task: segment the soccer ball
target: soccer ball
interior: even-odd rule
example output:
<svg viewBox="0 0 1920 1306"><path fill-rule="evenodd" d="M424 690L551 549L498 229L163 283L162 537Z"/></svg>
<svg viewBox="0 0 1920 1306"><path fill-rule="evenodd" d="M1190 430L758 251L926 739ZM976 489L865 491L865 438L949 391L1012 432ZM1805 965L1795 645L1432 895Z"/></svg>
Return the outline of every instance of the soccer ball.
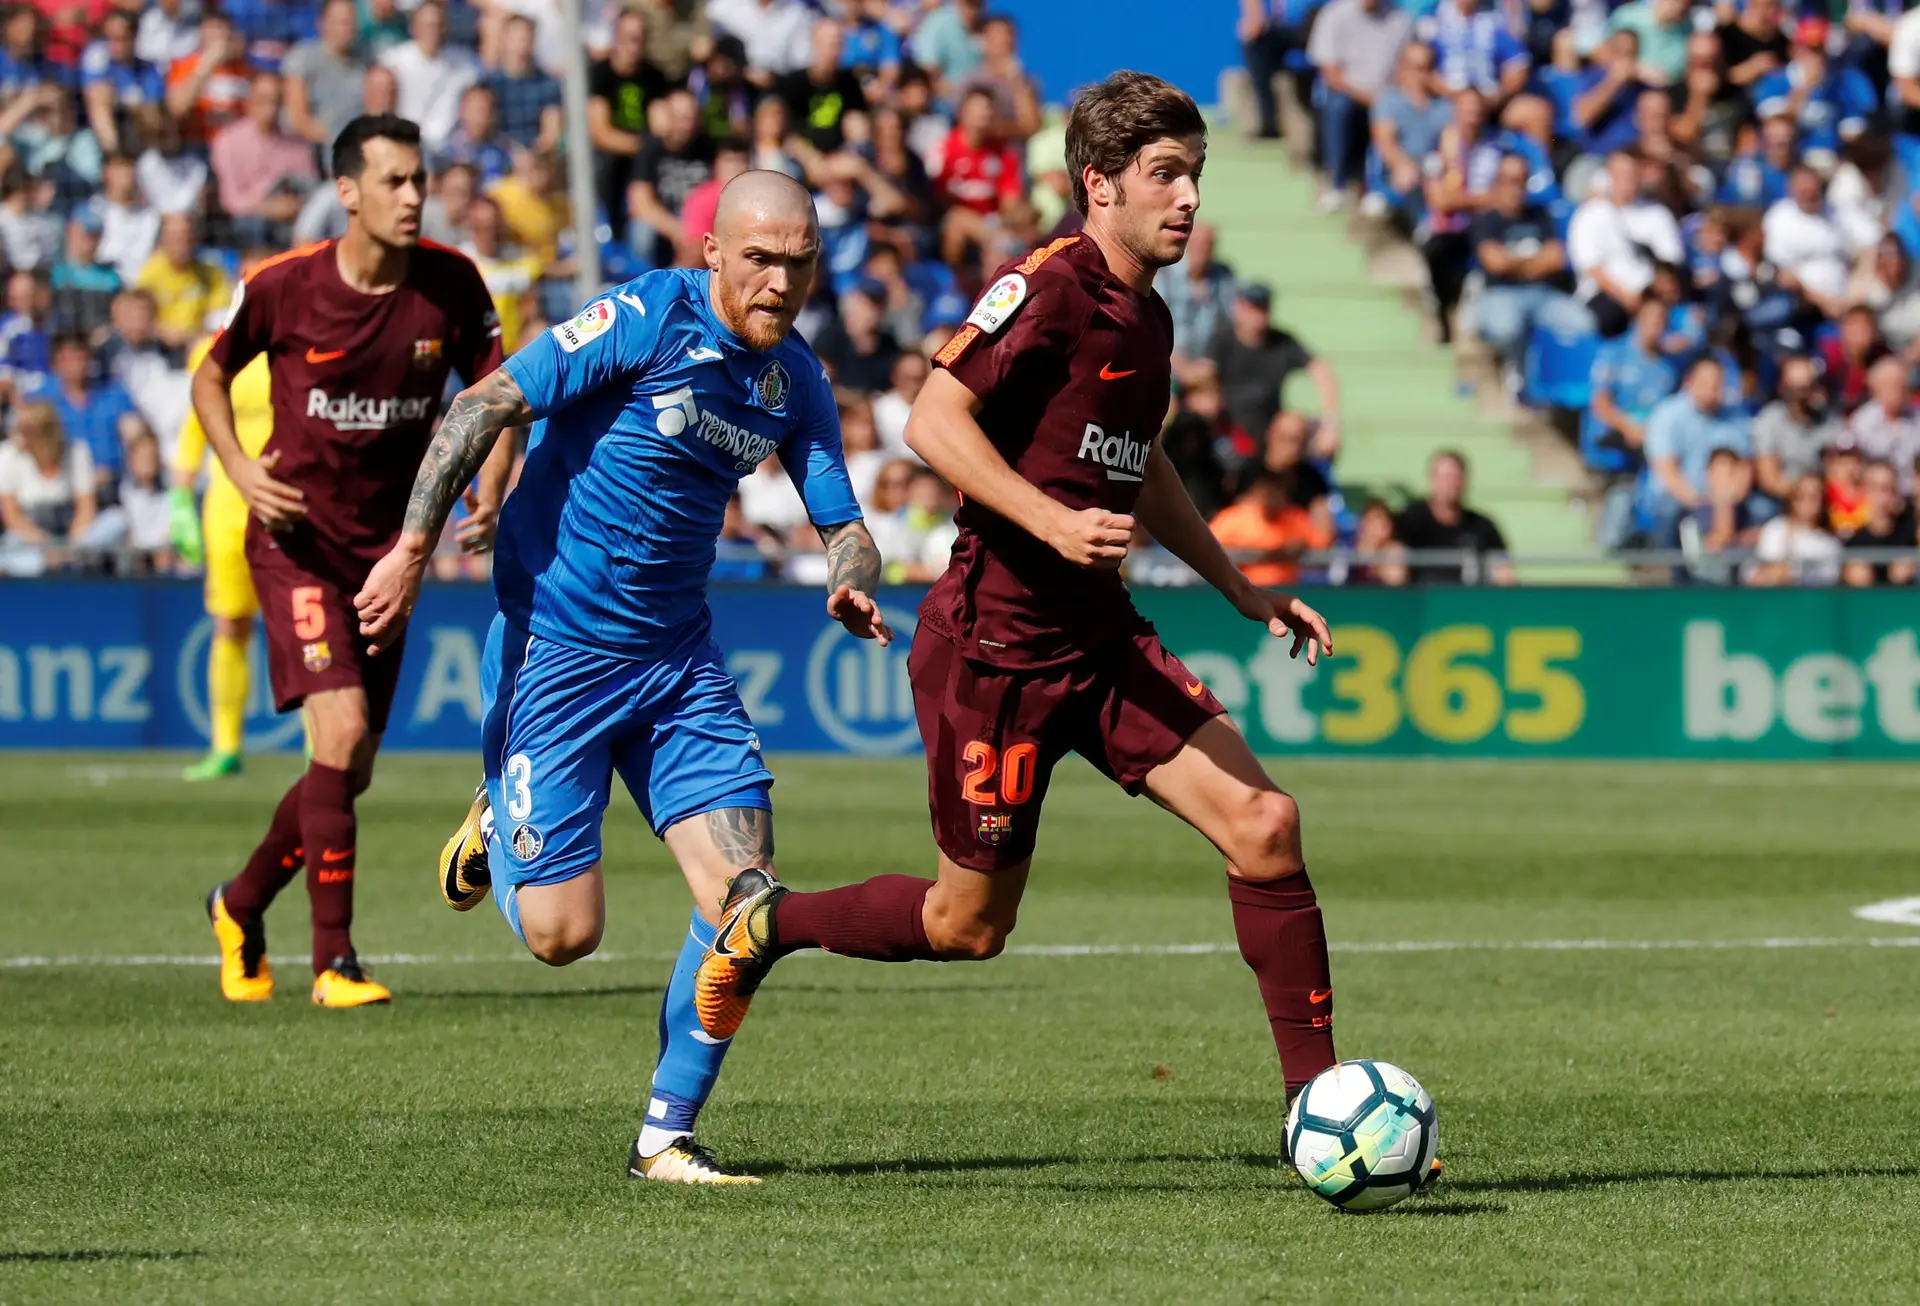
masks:
<svg viewBox="0 0 1920 1306"><path fill-rule="evenodd" d="M1286 1119L1286 1137L1292 1164L1310 1188L1333 1205L1355 1213L1390 1207L1417 1191L1428 1178L1439 1140L1434 1103L1424 1088L1406 1071L1383 1061L1357 1060L1339 1063L1316 1076L1294 1099Z"/></svg>

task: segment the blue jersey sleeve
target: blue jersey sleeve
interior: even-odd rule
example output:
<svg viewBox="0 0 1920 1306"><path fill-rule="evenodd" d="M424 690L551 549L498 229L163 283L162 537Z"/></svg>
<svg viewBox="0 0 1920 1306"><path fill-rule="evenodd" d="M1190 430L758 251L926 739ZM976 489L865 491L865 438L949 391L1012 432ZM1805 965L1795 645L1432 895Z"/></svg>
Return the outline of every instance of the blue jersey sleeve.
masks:
<svg viewBox="0 0 1920 1306"><path fill-rule="evenodd" d="M862 516L845 463L836 402L826 378L815 363L811 369L815 378L805 391L795 430L780 450L781 463L806 506L810 520L820 526L838 525Z"/></svg>
<svg viewBox="0 0 1920 1306"><path fill-rule="evenodd" d="M505 364L536 418L544 417L569 405L619 377L634 375L647 367L659 335L653 318L639 295L618 290L591 303L575 318L555 326L521 348Z"/></svg>

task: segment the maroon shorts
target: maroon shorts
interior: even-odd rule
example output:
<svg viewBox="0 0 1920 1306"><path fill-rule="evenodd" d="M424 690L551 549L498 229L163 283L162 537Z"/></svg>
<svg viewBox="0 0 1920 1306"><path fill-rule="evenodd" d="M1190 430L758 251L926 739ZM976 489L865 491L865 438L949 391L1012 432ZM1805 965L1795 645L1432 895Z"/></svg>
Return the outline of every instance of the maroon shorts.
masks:
<svg viewBox="0 0 1920 1306"><path fill-rule="evenodd" d="M284 713L298 707L310 693L360 686L367 696L370 730L377 735L385 730L397 685L404 648L404 637L369 658L352 600L355 590L309 572L282 556L252 558L251 565L267 646L271 683L277 710Z"/></svg>
<svg viewBox="0 0 1920 1306"><path fill-rule="evenodd" d="M1101 652L1063 666L1012 671L966 658L954 644L922 623L916 633L908 662L918 722L927 757L931 813L937 846L957 865L988 872L1019 864L1033 854L1040 814L1055 763L1069 752L1077 752L1132 794L1138 794L1148 773L1172 757L1204 723L1226 710L1147 627Z"/></svg>

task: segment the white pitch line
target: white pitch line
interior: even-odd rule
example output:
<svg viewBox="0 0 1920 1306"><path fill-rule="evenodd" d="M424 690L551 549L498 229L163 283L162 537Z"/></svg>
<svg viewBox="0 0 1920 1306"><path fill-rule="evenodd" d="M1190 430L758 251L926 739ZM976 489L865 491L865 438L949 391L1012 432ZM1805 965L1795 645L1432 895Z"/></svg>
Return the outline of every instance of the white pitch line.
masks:
<svg viewBox="0 0 1920 1306"><path fill-rule="evenodd" d="M1611 952L1778 950L1849 948L1920 948L1920 935L1901 936L1791 937L1736 939L1607 939L1335 941L1328 946L1335 953L1384 954L1456 952ZM1237 944L1221 942L1177 944L1099 944L1017 945L1006 950L1011 955L1046 958L1221 955L1238 953ZM36 955L0 956L0 969L115 967L215 966L219 959L202 955L135 954L127 955ZM532 961L528 954L484 955L402 954L365 956L367 963L382 965L494 965ZM674 960L673 953L598 953L585 960L602 963Z"/></svg>

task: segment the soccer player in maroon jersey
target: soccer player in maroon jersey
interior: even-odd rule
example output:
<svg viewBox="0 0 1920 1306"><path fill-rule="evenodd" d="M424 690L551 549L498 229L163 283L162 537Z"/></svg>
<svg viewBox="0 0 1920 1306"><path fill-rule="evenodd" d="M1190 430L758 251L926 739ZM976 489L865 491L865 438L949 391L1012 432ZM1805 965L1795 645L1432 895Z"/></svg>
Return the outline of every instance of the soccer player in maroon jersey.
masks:
<svg viewBox="0 0 1920 1306"><path fill-rule="evenodd" d="M210 891L207 908L222 952L222 993L232 1001L270 998L274 981L265 956L264 910L304 864L311 903L315 1005L345 1007L390 1000L389 990L365 977L350 937L357 844L354 798L367 787L398 679L401 649L389 636L376 659L360 635L353 597L398 535L450 370L475 383L502 362L499 324L480 274L466 256L418 237L426 184L416 124L392 115L356 117L332 146L335 183L349 218L346 236L289 251L257 266L237 289L229 320L192 379L193 404L213 448L250 509L245 551L258 593L276 705L282 712L304 705L313 731L311 764L278 805L268 830L239 877ZM231 378L263 351L269 358L275 430L258 458L249 457L235 438ZM474 489L466 543L485 548L505 487L513 442L502 441Z"/></svg>
<svg viewBox="0 0 1920 1306"><path fill-rule="evenodd" d="M1217 544L1157 441L1170 398L1171 317L1151 285L1157 269L1180 260L1192 230L1205 147L1205 123L1190 97L1152 76L1120 71L1082 94L1072 109L1066 147L1085 233L1060 239L1003 268L944 350L908 421L907 442L964 495L951 564L924 602L908 665L927 762L939 877L888 875L824 893L791 892L758 870L737 876L696 990L696 1008L710 1037L731 1037L760 981L778 957L805 947L883 961L986 959L1003 950L1026 883L1040 811L1056 761L1077 751L1131 794L1144 793L1202 832L1224 855L1239 950L1256 976L1291 1096L1334 1061L1328 955L1322 917L1304 865L1296 803L1270 780L1207 687L1169 652L1133 606L1118 572L1136 519L1240 611L1313 661L1332 646L1324 619L1296 597L1252 586Z"/></svg>

